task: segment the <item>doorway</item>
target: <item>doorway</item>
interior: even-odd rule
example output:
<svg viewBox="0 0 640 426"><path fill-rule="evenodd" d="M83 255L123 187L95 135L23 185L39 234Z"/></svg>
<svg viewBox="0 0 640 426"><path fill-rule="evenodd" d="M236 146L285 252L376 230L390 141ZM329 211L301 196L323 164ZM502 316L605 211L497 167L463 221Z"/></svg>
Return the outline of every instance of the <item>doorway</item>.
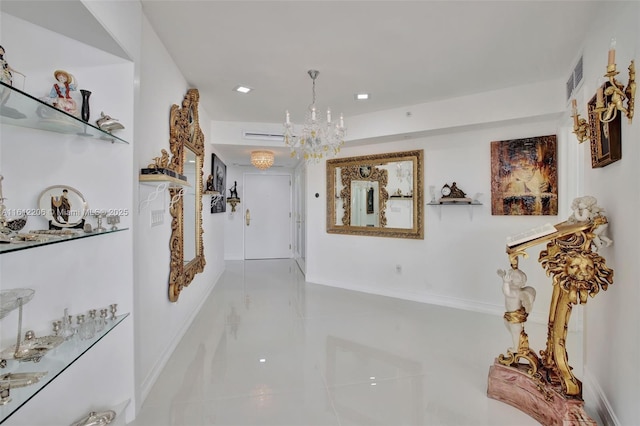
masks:
<svg viewBox="0 0 640 426"><path fill-rule="evenodd" d="M291 210L291 174L255 174L245 173L244 178L244 259L257 259L292 258L291 240L292 227Z"/></svg>

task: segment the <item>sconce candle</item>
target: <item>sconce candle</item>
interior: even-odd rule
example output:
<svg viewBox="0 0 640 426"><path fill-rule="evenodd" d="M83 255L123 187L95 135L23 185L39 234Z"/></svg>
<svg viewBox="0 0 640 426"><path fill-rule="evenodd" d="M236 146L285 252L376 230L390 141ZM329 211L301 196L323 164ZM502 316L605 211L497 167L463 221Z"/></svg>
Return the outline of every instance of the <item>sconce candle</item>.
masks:
<svg viewBox="0 0 640 426"><path fill-rule="evenodd" d="M610 48L608 54L608 65L614 65L615 63L615 54L616 40L617 39L613 38L611 39Z"/></svg>
<svg viewBox="0 0 640 426"><path fill-rule="evenodd" d="M597 89L596 100L596 106L597 108L601 108L604 107L604 103L603 98L604 98L602 86Z"/></svg>
<svg viewBox="0 0 640 426"><path fill-rule="evenodd" d="M577 107L577 101L574 99L572 99L572 113L574 120L574 127L576 127L578 126Z"/></svg>

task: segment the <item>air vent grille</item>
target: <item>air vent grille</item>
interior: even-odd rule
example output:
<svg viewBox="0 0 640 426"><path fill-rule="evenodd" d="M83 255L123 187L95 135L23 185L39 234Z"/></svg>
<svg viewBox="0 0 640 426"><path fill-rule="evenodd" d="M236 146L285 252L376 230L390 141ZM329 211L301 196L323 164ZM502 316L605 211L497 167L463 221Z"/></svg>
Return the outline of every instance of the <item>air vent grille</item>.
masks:
<svg viewBox="0 0 640 426"><path fill-rule="evenodd" d="M566 84L566 95L568 101L576 89L582 81L583 77L583 57L581 56L578 61L575 67L569 77Z"/></svg>
<svg viewBox="0 0 640 426"><path fill-rule="evenodd" d="M243 139L257 140L274 141L284 141L284 135L280 133L253 132L247 131L243 131Z"/></svg>

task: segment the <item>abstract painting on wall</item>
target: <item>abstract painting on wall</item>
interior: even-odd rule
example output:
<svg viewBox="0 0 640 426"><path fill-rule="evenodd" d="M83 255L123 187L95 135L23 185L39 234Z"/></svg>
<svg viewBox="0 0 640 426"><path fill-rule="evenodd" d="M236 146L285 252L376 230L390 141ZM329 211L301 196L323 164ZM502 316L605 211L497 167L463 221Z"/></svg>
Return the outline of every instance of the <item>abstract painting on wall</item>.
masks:
<svg viewBox="0 0 640 426"><path fill-rule="evenodd" d="M558 215L557 140L555 135L491 142L491 195L492 215Z"/></svg>

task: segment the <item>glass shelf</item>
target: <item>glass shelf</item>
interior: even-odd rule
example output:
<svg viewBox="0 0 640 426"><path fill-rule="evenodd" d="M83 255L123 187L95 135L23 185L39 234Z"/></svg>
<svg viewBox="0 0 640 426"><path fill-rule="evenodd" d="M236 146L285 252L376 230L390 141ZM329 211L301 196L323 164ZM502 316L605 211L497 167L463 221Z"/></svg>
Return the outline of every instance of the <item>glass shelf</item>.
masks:
<svg viewBox="0 0 640 426"><path fill-rule="evenodd" d="M46 237L46 241L28 241L4 244L0 244L0 254L34 248L41 246L67 242L73 240L98 236L105 235L126 230L129 228L121 228L116 230L108 230L101 232L97 232L85 233L82 231L74 235L69 236L42 234L42 237Z"/></svg>
<svg viewBox="0 0 640 426"><path fill-rule="evenodd" d="M5 105L0 106L0 123L17 126L74 135L111 142L116 142L128 144L128 142L97 127L52 106L16 88L1 82L0 91L11 90L10 95Z"/></svg>
<svg viewBox="0 0 640 426"><path fill-rule="evenodd" d="M472 202L464 201L453 201L445 202L441 203L437 201L432 201L426 204L432 206L438 207L438 215L440 220L442 216L442 206L465 206L469 208L470 219L473 220L473 206L482 206L483 204L477 201L470 201Z"/></svg>
<svg viewBox="0 0 640 426"><path fill-rule="evenodd" d="M116 317L115 321L109 321L106 327L92 339L84 340L77 340L74 338L61 344L61 345L47 353L38 363L30 362L23 362L15 364L15 360L8 360L8 366L4 369L0 369L0 376L10 373L23 373L46 372L45 376L41 378L39 382L28 386L12 389L10 389L10 395L11 401L0 407L0 424L6 420L53 380L83 355L114 328L124 320L129 314L127 313Z"/></svg>

